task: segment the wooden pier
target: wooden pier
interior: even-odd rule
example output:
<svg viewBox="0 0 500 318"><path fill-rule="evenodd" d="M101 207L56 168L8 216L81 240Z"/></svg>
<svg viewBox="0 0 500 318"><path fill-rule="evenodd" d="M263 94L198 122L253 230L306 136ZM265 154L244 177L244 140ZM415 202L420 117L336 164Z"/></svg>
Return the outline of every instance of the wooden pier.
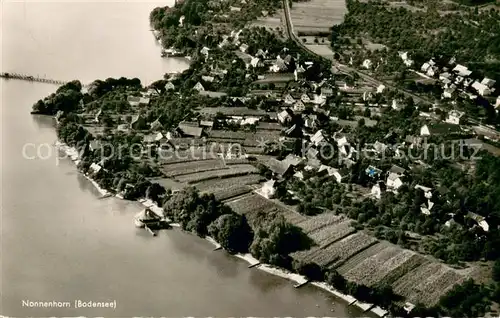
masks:
<svg viewBox="0 0 500 318"><path fill-rule="evenodd" d="M20 80L34 82L45 83L59 85L63 85L67 83L68 82L64 81L53 79L42 77L29 75L25 74L15 73L11 73L3 72L5 73L0 73L0 78Z"/></svg>

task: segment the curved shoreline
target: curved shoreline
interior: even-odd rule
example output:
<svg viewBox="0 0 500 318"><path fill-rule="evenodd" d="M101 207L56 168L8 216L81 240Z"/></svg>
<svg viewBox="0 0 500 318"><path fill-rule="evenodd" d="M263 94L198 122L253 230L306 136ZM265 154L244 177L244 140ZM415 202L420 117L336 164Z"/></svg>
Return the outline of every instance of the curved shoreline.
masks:
<svg viewBox="0 0 500 318"><path fill-rule="evenodd" d="M291 272L285 269L268 264L261 263L249 253L244 254L239 253L235 254L229 254L235 257L243 260L249 264L248 268L254 267L269 274L289 280L296 283L293 287L300 287L305 284L309 283L318 288L328 292L334 296L346 302L348 306L354 305L364 312L370 312L380 317L386 316L389 312L379 307L365 303L358 300L353 296L344 294L340 292L325 282L309 281L305 276ZM77 149L57 140L54 145L65 153L71 161L77 165L79 161L79 155ZM163 217L163 209L151 200L142 198L136 201L150 209L155 213ZM86 179L90 181L101 195L100 199L112 196L111 192L100 187L98 183L87 175L82 173ZM223 248L216 240L207 235L204 239L212 244L216 250ZM171 219L166 218L172 227L180 228L182 226L177 223L171 223ZM113 196L124 201L125 199L119 193Z"/></svg>

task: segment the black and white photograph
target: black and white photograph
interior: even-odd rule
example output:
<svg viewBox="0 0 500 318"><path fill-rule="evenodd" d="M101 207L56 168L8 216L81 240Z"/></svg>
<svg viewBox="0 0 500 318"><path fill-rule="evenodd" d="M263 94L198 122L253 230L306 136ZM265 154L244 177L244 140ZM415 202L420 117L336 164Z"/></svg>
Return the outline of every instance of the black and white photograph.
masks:
<svg viewBox="0 0 500 318"><path fill-rule="evenodd" d="M500 0L0 0L0 273L0 317L339 317L345 318L492 317L500 316Z"/></svg>

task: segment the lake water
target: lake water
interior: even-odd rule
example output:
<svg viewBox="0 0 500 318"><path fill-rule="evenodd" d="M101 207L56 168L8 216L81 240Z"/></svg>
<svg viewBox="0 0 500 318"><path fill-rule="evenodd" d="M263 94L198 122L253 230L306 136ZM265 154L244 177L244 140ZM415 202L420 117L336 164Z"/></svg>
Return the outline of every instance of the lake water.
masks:
<svg viewBox="0 0 500 318"><path fill-rule="evenodd" d="M0 314L11 316L305 316L362 316L361 312L344 304L327 293L310 286L294 289L291 282L248 267L246 263L221 251L212 252L213 246L204 240L178 230L164 231L157 238L133 227L132 216L142 208L138 204L111 198L99 200L97 192L89 182L79 174L69 160L56 161L55 150L45 145L53 144L56 139L53 119L29 115L32 103L56 90L56 86L12 80L1 80L1 194L1 261ZM2 71L40 75L61 80L79 79L85 83L97 78L118 77L138 77L145 83L161 78L164 73L183 69L187 64L181 60L161 59L159 49L149 29L148 15L153 8L166 3L128 1L94 2L33 1L19 2L3 1L1 5L2 25ZM98 301L116 301L117 309L47 308L32 308L21 305L23 300L30 301ZM35 154L35 149L39 150L38 159L27 159Z"/></svg>

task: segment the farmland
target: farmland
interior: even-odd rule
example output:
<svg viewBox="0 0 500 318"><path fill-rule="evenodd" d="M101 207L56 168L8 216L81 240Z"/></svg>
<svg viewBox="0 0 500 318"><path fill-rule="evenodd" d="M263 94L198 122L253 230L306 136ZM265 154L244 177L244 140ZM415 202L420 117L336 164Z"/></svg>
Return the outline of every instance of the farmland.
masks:
<svg viewBox="0 0 500 318"><path fill-rule="evenodd" d="M260 182L262 178L261 176L253 174L249 175L222 179L215 179L207 180L193 184L199 191L204 192L211 192L211 193L228 189L239 186L256 184Z"/></svg>
<svg viewBox="0 0 500 318"><path fill-rule="evenodd" d="M185 182L190 184L207 180L218 178L224 178L231 177L256 173L257 169L253 166L248 164L241 164L237 165L233 165L229 167L223 168L217 170L213 170L205 171L177 176L175 179L180 182Z"/></svg>
<svg viewBox="0 0 500 318"><path fill-rule="evenodd" d="M259 212L270 213L277 212L285 217L291 223L303 221L305 217L291 210L284 208L270 200L266 199L258 194L252 193L252 194L239 198L233 201L228 202L227 205L233 209L236 213L245 215L249 220L251 222L257 216Z"/></svg>
<svg viewBox="0 0 500 318"><path fill-rule="evenodd" d="M331 25L343 23L345 13L347 12L346 4L344 0L313 0L305 2L294 2L291 8L291 16L295 31L298 32L323 32L329 34Z"/></svg>

